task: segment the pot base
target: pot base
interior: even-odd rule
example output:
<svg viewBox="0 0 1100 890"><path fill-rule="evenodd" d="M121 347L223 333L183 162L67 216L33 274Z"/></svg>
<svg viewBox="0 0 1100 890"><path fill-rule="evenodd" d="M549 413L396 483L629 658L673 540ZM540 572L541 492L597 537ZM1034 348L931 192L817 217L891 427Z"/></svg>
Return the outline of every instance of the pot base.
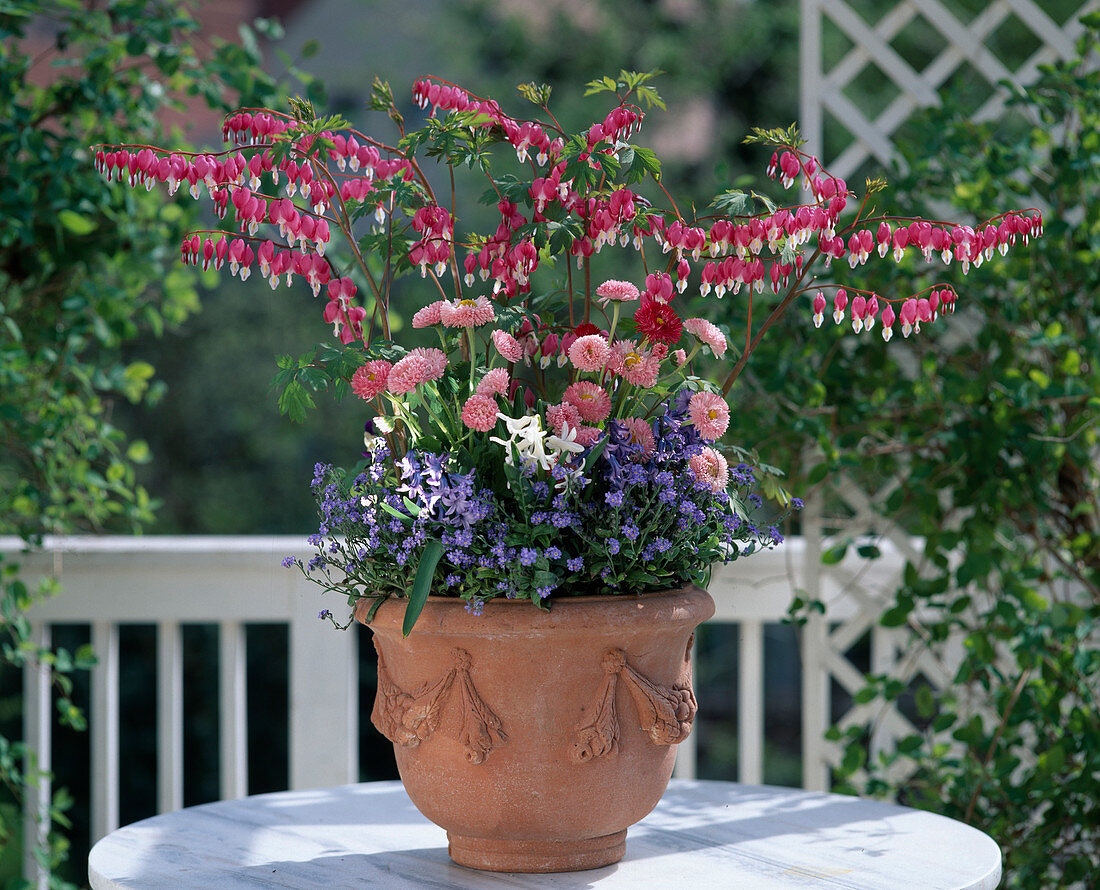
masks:
<svg viewBox="0 0 1100 890"><path fill-rule="evenodd" d="M500 839L466 836L448 832L449 855L456 864L475 869L501 872L530 873L546 873L576 871L598 868L618 862L625 854L626 829L608 835L592 838L564 840L530 840Z"/></svg>

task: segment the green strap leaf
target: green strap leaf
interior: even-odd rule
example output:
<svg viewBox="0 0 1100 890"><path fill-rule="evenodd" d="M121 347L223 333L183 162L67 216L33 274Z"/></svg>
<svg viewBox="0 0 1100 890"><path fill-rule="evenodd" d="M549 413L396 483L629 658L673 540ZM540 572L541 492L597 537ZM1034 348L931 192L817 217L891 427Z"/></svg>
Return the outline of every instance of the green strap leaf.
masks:
<svg viewBox="0 0 1100 890"><path fill-rule="evenodd" d="M388 598L389 594L381 594L374 600L367 613L365 621L366 624L370 624L382 603Z"/></svg>
<svg viewBox="0 0 1100 890"><path fill-rule="evenodd" d="M403 636L408 636L412 630L421 612L429 594L435 569L443 553L443 544L437 540L432 540L427 543L421 557L405 611L402 630Z"/></svg>
<svg viewBox="0 0 1100 890"><path fill-rule="evenodd" d="M389 504L382 500L381 499L378 503L383 509L406 524L410 526L413 524L413 517L401 512Z"/></svg>

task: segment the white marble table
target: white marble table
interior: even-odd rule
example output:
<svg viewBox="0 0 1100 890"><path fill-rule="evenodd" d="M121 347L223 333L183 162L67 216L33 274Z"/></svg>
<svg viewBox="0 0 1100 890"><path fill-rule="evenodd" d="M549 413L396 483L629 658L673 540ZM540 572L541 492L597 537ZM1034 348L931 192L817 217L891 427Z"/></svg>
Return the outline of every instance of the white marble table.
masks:
<svg viewBox="0 0 1100 890"><path fill-rule="evenodd" d="M445 832L418 814L398 782L367 783L314 791L283 792L199 806L151 818L117 830L95 845L88 860L92 890L193 888L223 890L250 888L345 888L380 887L407 890L426 888L630 888L822 888L850 890L994 890L1001 876L1001 853L992 839L976 829L934 814L844 796L724 782L674 780L655 812L629 830L626 857L618 864L590 871L548 875L499 874L473 871L454 864L447 857Z"/></svg>

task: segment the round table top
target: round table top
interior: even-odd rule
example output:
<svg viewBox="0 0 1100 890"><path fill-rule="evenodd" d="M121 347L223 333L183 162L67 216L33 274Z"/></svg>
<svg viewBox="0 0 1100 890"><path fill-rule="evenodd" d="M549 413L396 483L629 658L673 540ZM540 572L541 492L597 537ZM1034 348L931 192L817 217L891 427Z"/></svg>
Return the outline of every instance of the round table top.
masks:
<svg viewBox="0 0 1100 890"><path fill-rule="evenodd" d="M117 830L95 845L88 860L92 890L194 888L228 890L265 887L338 889L376 886L402 890L430 887L485 888L612 888L716 886L765 890L808 887L853 890L994 890L1001 875L1001 854L993 839L970 826L933 814L854 797L726 782L674 780L654 812L629 830L625 858L617 864L589 871L544 875L497 874L470 870L449 861L445 832L419 814L398 782L377 782L310 791L281 792L199 806L147 819Z"/></svg>

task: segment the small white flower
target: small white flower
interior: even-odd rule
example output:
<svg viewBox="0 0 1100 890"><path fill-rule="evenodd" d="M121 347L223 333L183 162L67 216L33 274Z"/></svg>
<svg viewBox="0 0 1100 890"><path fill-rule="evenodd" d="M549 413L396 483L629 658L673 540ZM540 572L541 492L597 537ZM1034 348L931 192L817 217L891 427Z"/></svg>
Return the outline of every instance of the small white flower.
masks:
<svg viewBox="0 0 1100 890"><path fill-rule="evenodd" d="M541 428L539 415L526 415L517 419L498 414L498 418L504 421L510 435L507 440L490 436L490 440L503 446L507 452L506 463L512 465L511 445L515 447L523 464L536 464L545 470L549 470L552 463L551 457L545 451L545 433Z"/></svg>
<svg viewBox="0 0 1100 890"><path fill-rule="evenodd" d="M579 453L583 451L584 447L576 442L576 429L570 427L567 422L563 424L561 436L550 436L546 438L546 446L558 456L563 452Z"/></svg>

